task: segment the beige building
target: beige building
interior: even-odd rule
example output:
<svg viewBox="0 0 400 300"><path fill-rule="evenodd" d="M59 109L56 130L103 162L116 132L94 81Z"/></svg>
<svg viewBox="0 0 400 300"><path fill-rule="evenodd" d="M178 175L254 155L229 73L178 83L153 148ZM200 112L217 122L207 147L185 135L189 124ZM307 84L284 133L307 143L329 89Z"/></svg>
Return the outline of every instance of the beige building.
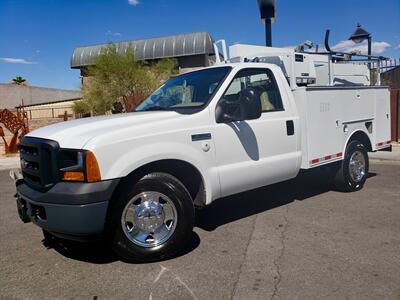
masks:
<svg viewBox="0 0 400 300"><path fill-rule="evenodd" d="M70 116L73 114L72 109L72 105L76 100L80 100L82 97L82 91L48 88L11 84L0 84L0 110L5 108L14 111L22 107L27 113L28 119L57 119L66 112Z"/></svg>
<svg viewBox="0 0 400 300"><path fill-rule="evenodd" d="M24 109L27 113L28 119L54 118L62 118L66 111L69 118L74 117L74 113L72 109L72 105L77 100L67 100L53 103L42 104L29 106L25 106Z"/></svg>
<svg viewBox="0 0 400 300"><path fill-rule="evenodd" d="M72 105L76 100L80 100L83 94L79 91L48 88L11 84L0 84L0 110L7 109L16 113L18 109L26 112L28 126L30 131L34 130L41 127L62 121L64 120L65 111L69 119L74 117L72 109ZM0 123L0 125L3 129L6 141L9 142L13 134L8 130L6 124ZM5 153L3 140L0 140L0 155Z"/></svg>

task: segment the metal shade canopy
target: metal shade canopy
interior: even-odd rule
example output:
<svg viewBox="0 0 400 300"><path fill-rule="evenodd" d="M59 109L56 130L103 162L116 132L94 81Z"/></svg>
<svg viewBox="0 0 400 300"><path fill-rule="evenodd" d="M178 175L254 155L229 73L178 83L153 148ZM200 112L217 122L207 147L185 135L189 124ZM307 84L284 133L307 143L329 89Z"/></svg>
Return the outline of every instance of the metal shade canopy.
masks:
<svg viewBox="0 0 400 300"><path fill-rule="evenodd" d="M214 54L213 40L209 33L205 32L197 32L195 33L185 34L155 38L127 41L114 43L118 52L122 54L130 47L134 49L135 57L139 60L149 60L165 58L170 58L195 55L206 55ZM70 64L71 68L79 68L91 65L95 57L101 54L101 51L109 44L102 44L98 45L90 46L76 48L73 53Z"/></svg>

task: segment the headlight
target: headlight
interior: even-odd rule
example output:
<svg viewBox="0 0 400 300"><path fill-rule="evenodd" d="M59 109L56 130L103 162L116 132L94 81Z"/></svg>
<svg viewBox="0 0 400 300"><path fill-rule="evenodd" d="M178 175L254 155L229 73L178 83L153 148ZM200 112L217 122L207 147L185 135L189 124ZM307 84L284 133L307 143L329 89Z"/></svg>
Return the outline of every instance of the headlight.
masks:
<svg viewBox="0 0 400 300"><path fill-rule="evenodd" d="M61 149L60 152L59 164L61 176L62 180L67 181L92 182L100 181L101 177L100 170L96 159L94 155L91 151L87 150L83 150Z"/></svg>

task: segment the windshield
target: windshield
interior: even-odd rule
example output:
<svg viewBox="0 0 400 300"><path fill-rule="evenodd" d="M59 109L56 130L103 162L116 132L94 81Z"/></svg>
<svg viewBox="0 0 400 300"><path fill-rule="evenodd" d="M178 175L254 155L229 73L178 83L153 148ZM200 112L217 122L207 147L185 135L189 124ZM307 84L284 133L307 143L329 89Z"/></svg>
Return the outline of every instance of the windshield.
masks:
<svg viewBox="0 0 400 300"><path fill-rule="evenodd" d="M162 86L147 98L137 107L135 111L164 110L172 110L186 108L197 108L206 104L230 70L230 67L219 67L215 68L210 68L184 74L178 76L170 79Z"/></svg>

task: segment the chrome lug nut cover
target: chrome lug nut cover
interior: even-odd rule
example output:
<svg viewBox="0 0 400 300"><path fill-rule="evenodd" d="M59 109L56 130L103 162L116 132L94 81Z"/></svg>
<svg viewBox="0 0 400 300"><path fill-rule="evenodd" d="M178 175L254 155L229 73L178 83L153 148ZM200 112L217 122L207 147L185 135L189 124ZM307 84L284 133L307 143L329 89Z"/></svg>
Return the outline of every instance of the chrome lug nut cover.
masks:
<svg viewBox="0 0 400 300"><path fill-rule="evenodd" d="M121 218L121 224L123 231L127 238L135 244L144 247L155 247L165 242L171 237L175 230L178 219L178 215L175 205L169 197L159 192L151 191L146 191L136 195L128 202L123 211Z"/></svg>

